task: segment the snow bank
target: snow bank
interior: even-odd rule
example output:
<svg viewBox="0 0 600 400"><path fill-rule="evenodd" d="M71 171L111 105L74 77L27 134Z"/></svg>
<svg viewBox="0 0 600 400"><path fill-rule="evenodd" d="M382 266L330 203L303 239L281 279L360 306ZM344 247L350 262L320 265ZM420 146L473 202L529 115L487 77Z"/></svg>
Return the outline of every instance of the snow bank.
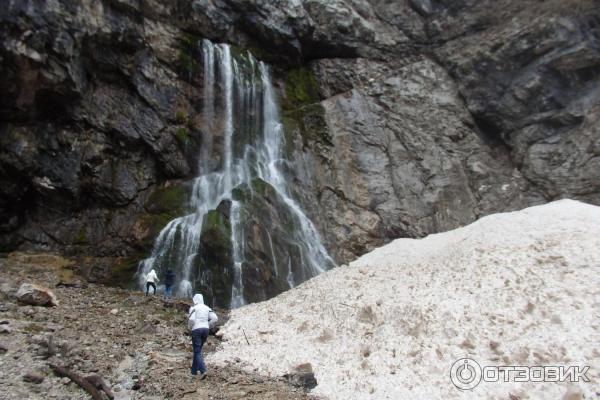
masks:
<svg viewBox="0 0 600 400"><path fill-rule="evenodd" d="M420 239L399 239L364 256L352 263L321 275L272 300L235 309L223 331L225 341L221 350L210 357L210 362L221 364L236 363L243 368L271 375L284 375L303 362L312 364L318 383L313 394L331 399L507 399L512 395L522 399L579 399L578 392L588 398L597 398L600 387L600 208L574 201L563 200L515 212L488 216L466 227ZM464 357L472 358L482 365L589 365L589 383L481 383L471 391L460 391L449 381L452 362Z"/></svg>

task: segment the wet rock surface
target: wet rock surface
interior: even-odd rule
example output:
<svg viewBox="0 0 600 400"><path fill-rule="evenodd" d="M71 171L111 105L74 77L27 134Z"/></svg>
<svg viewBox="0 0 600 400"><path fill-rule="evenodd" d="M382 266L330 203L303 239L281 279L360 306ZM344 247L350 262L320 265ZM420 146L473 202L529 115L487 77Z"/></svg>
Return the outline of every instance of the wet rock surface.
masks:
<svg viewBox="0 0 600 400"><path fill-rule="evenodd" d="M102 379L114 393L115 399L213 398L218 399L308 399L303 389L289 386L283 378L273 378L243 373L233 367L216 369L207 362L209 375L204 381L190 379L191 342L186 325L187 310L182 311L174 307L166 307L162 298L153 296L146 297L141 293L91 284L86 288L60 286L53 289L61 305L52 308L19 305L14 298L3 297L0 314L1 326L11 326L11 332L0 335L0 381L5 399L85 399L90 397L67 377L55 376L48 364L59 365L90 379ZM23 282L35 282L50 285L59 282L58 269L53 265L28 263L26 257L0 258L0 267L3 272L2 285L18 288ZM207 353L214 352L219 342L215 336L210 336L205 348ZM219 312L223 320L227 320L225 312Z"/></svg>

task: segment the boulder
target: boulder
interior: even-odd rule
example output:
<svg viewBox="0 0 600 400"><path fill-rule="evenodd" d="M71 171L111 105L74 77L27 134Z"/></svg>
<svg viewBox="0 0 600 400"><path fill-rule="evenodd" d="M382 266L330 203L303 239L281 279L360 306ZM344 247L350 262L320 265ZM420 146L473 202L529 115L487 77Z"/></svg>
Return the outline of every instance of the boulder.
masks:
<svg viewBox="0 0 600 400"><path fill-rule="evenodd" d="M285 377L291 385L308 389L312 389L316 387L318 383L314 374L311 362L297 365L292 372L285 375Z"/></svg>
<svg viewBox="0 0 600 400"><path fill-rule="evenodd" d="M43 382L45 378L41 373L36 371L26 373L23 377L23 381L32 383L37 384L39 384Z"/></svg>
<svg viewBox="0 0 600 400"><path fill-rule="evenodd" d="M46 288L35 284L23 283L19 288L16 294L16 298L20 303L37 306L58 306L58 301L55 296L53 292Z"/></svg>

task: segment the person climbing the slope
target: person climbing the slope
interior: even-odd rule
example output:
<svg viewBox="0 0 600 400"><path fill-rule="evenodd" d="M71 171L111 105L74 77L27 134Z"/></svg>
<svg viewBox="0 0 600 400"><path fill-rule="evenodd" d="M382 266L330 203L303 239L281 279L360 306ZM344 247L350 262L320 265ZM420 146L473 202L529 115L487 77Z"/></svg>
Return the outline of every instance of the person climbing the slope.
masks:
<svg viewBox="0 0 600 400"><path fill-rule="evenodd" d="M168 269L165 276L165 289L164 298L169 300L172 296L172 288L174 284L175 280L175 273L170 269Z"/></svg>
<svg viewBox="0 0 600 400"><path fill-rule="evenodd" d="M148 274L146 277L146 297L149 293L149 288L152 287L153 289L153 294L157 293L156 292L156 284L159 280L156 273L154 269L152 269Z"/></svg>
<svg viewBox="0 0 600 400"><path fill-rule="evenodd" d="M191 375L196 376L200 371L200 380L206 379L206 367L202 355L202 348L208 337L209 332L209 328L213 326L218 321L218 317L214 311L204 304L202 294L194 294L193 299L194 305L189 309L188 320L188 326L191 331L193 352L193 360L191 370Z"/></svg>

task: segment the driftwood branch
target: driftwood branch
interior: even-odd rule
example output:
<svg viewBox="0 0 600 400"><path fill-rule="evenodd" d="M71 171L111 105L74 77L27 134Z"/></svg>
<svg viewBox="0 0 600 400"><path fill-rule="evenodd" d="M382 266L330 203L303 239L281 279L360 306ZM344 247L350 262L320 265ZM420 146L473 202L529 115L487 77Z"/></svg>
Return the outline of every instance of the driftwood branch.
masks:
<svg viewBox="0 0 600 400"><path fill-rule="evenodd" d="M78 385L89 394L90 394L93 400L104 400L100 392L96 388L96 387L83 377L80 375L64 367L53 364L49 364L50 368L59 376L67 377Z"/></svg>
<svg viewBox="0 0 600 400"><path fill-rule="evenodd" d="M114 400L114 395L111 389L98 374L92 374L86 376L85 379L90 383L97 389L104 392L108 397L110 400Z"/></svg>

